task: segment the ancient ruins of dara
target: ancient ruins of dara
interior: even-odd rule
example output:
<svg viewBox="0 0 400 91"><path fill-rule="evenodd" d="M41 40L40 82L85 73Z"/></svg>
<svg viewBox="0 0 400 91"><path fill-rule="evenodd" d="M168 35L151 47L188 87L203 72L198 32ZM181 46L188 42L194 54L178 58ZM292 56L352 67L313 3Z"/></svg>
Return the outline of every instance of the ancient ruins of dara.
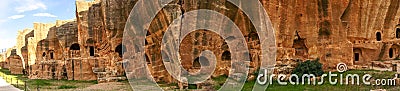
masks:
<svg viewBox="0 0 400 91"><path fill-rule="evenodd" d="M299 61L311 59L320 59L324 70L334 69L338 63L345 62L350 69L363 69L376 62L399 59L400 47L400 0L394 0L280 0L259 0L268 14L275 32L277 51L275 73L289 73ZM134 47L123 45L122 40L126 22L132 9L136 5L144 5L136 0L76 0L76 18L69 20L58 20L52 23L34 23L32 28L23 29L18 32L15 46L9 49L0 56L0 67L9 69L14 74L25 74L31 79L56 79L79 80L96 80L104 82L126 79L124 67L124 61L122 57L131 55L126 53L126 47ZM254 72L258 70L261 61L260 40L253 24L242 10L226 0L174 0L159 12L149 26L145 40L145 57L148 68L156 81L172 82L176 81L166 70L162 60L161 49L162 37L172 21L186 12L201 9L210 9L225 15L236 24L245 38L249 51L250 56L249 77L254 77ZM199 57L202 51L209 50L214 53L217 61L217 68L212 76L228 75L231 64L231 53L227 44L221 36L208 30L196 30L184 38L180 48L181 63L186 70L195 71L200 68ZM148 10L144 10L141 12L153 12ZM148 13L141 14L145 17ZM158 4L161 2L152 2Z"/></svg>

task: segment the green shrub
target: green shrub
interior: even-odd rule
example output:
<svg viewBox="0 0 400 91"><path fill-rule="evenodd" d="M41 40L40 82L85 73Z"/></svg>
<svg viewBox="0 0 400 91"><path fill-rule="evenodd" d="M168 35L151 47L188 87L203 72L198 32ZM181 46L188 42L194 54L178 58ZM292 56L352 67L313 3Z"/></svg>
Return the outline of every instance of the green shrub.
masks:
<svg viewBox="0 0 400 91"><path fill-rule="evenodd" d="M197 85L195 84L189 84L188 87L188 89L197 89Z"/></svg>
<svg viewBox="0 0 400 91"><path fill-rule="evenodd" d="M57 88L59 89L66 89L77 88L77 86L72 86L66 85L62 85Z"/></svg>
<svg viewBox="0 0 400 91"><path fill-rule="evenodd" d="M306 60L308 61L302 62L300 61L297 66L293 71L292 74L294 74L298 75L300 79L302 78L303 74L312 74L316 76L320 76L324 73L322 69L322 65L319 61L319 59L317 59L312 61L310 60ZM292 80L294 80L293 78Z"/></svg>

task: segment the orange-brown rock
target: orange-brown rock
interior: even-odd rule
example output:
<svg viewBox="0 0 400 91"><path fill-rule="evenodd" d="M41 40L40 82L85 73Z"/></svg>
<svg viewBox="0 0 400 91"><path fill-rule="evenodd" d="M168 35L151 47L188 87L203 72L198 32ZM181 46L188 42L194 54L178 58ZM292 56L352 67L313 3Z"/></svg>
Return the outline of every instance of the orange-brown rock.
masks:
<svg viewBox="0 0 400 91"><path fill-rule="evenodd" d="M377 60L391 60L399 58L400 48L400 0L309 0L305 1L299 0L259 0L268 14L275 31L277 49L276 68L276 73L290 73L299 61L319 58L325 70L334 69L338 63L345 62L348 66L359 65L368 65ZM126 21L137 0L96 0L92 1L76 0L76 20L58 21L49 24L35 23L32 31L21 32L16 46L17 54L21 57L29 74L29 78L36 79L56 79L85 80L114 81L120 79L125 79L123 65L122 56L133 56L141 53L124 53L122 39ZM162 9L150 24L145 41L145 56L149 69L156 81L175 82L166 70L162 61L161 48L162 37L172 21L186 12L201 9L208 9L216 11L226 16L236 24L245 38L248 46L250 59L250 73L254 72L259 68L261 59L260 40L254 26L243 11L225 0L175 0ZM184 38L180 50L181 61L184 68L193 71L198 70L198 57L201 51L210 50L217 56L217 68L212 76L225 75L229 73L231 59L229 48L222 37L207 30L197 30ZM8 60L1 64L4 68L13 67L8 64L17 58L8 51L5 56ZM144 10L140 17L148 17L151 10ZM128 69L127 72L135 72L134 69ZM125 46L129 48L134 48L137 46ZM140 65L138 64L126 64L130 65ZM159 2L152 2L159 5Z"/></svg>
<svg viewBox="0 0 400 91"><path fill-rule="evenodd" d="M7 58L9 62L9 69L12 75L13 74L23 74L24 72L23 63L21 57L18 55L17 54L16 49L13 49L11 52L11 53L10 57Z"/></svg>

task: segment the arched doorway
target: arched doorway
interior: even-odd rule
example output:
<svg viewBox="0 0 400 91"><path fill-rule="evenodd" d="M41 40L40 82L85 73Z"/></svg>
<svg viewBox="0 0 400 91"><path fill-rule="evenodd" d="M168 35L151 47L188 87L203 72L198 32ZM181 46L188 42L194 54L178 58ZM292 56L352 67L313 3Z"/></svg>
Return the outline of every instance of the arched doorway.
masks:
<svg viewBox="0 0 400 91"><path fill-rule="evenodd" d="M73 43L70 47L70 56L75 57L79 57L80 55L80 45L76 43L74 45Z"/></svg>
<svg viewBox="0 0 400 91"><path fill-rule="evenodd" d="M70 46L69 57L72 58L80 57L80 45L78 43L74 43L76 44L73 44ZM82 66L82 64L80 63L78 63L80 61L76 59L71 59L70 62L70 64L72 72L72 80L75 80L75 65L77 60L78 62L77 61L78 67L80 66L78 65Z"/></svg>
<svg viewBox="0 0 400 91"><path fill-rule="evenodd" d="M73 43L70 47L70 50L80 50L80 45L76 43L74 45Z"/></svg>
<svg viewBox="0 0 400 91"><path fill-rule="evenodd" d="M381 41L382 39L381 38L381 34L382 33L378 32L376 34L376 39L377 41Z"/></svg>
<svg viewBox="0 0 400 91"><path fill-rule="evenodd" d="M389 58L393 58L394 56L394 52L393 48L390 48L389 51Z"/></svg>

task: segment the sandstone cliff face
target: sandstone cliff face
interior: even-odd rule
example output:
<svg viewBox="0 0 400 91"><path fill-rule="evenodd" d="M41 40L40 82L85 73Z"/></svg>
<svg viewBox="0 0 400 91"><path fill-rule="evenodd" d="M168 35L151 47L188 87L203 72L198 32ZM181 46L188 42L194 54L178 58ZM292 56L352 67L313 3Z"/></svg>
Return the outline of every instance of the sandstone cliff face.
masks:
<svg viewBox="0 0 400 91"><path fill-rule="evenodd" d="M343 62L351 67L355 65L368 65L377 60L392 60L399 57L400 44L400 0L316 0L312 1L292 0L259 0L266 10L271 20L275 31L277 50L277 57L276 72L283 73L290 73L299 60L315 59L319 58L325 70L335 69L337 63ZM37 79L99 80L101 82L124 79L124 73L122 56L138 55L143 53L124 52L128 49L136 48L139 46L126 46L121 43L126 21L137 0L96 0L92 1L76 0L76 20L57 21L53 24L34 23L33 31L28 29L19 33L16 48L16 53L20 58L12 54L11 49L8 50L5 56L7 60L4 67L8 68L10 62L20 62L12 60L21 60L30 65L21 66L27 69L30 78ZM245 38L248 46L250 59L250 73L255 72L260 65L260 41L254 26L243 12L232 4L225 0L206 1L190 0L176 0L161 10L150 24L145 41L145 58L151 73L157 81L176 82L167 72L162 60L161 45L162 38L172 21L186 12L201 9L210 9L218 12L226 16L236 24ZM207 30L199 30L191 33L183 39L180 54L183 67L191 72L198 71L198 57L203 50L210 50L217 56L217 69L212 76L227 75L231 66L231 52L225 41L221 36ZM148 12L152 12L150 8L144 10L140 17L149 17ZM135 73L135 69L128 68L128 72ZM212 24L220 24L218 21ZM152 4L159 4L159 1Z"/></svg>
<svg viewBox="0 0 400 91"><path fill-rule="evenodd" d="M28 60L31 61L27 63L32 64L36 63L36 55L41 53L36 53L36 50L38 42L46 38L50 28L54 26L56 24L52 23L34 23L33 26L35 28L33 28L35 32L34 33L34 37L30 39L28 46L28 50L31 50L29 51L28 51L28 55L30 59Z"/></svg>
<svg viewBox="0 0 400 91"><path fill-rule="evenodd" d="M277 44L280 49L278 52L278 61L282 61L284 65L285 61L286 60L294 58L311 59L320 58L325 68L333 68L338 62L343 62L349 65L357 64L362 65L370 63L370 61L379 60L388 60L393 59L398 55L398 51L393 49L397 48L397 38L395 38L396 32L396 25L398 25L399 15L400 17L399 0L333 0L301 1L296 0L294 1L261 1L267 11L274 26L276 33ZM389 54L389 50L395 50Z"/></svg>
<svg viewBox="0 0 400 91"><path fill-rule="evenodd" d="M66 63L64 62L65 58L68 58L66 54L69 52L65 52L65 50L70 47L64 45L72 42L77 41L77 32L76 21L74 20L57 20L54 27L53 25L49 30L47 35L45 39L42 40L37 43L36 53L36 62L32 66L30 69L31 73L30 71L29 77L33 79L67 79L67 71L65 65Z"/></svg>
<svg viewBox="0 0 400 91"><path fill-rule="evenodd" d="M77 53L73 57L72 62L77 62L75 61L83 62L84 72L91 75L90 79L99 79L100 82L104 81L108 81L116 79L123 77L124 71L122 67L122 52L120 52L124 46L122 44L122 34L125 26L125 22L132 8L135 1L133 0L98 0L91 2L81 1L77 1L77 12L78 36L78 41L75 45L79 46L79 50L72 50Z"/></svg>

